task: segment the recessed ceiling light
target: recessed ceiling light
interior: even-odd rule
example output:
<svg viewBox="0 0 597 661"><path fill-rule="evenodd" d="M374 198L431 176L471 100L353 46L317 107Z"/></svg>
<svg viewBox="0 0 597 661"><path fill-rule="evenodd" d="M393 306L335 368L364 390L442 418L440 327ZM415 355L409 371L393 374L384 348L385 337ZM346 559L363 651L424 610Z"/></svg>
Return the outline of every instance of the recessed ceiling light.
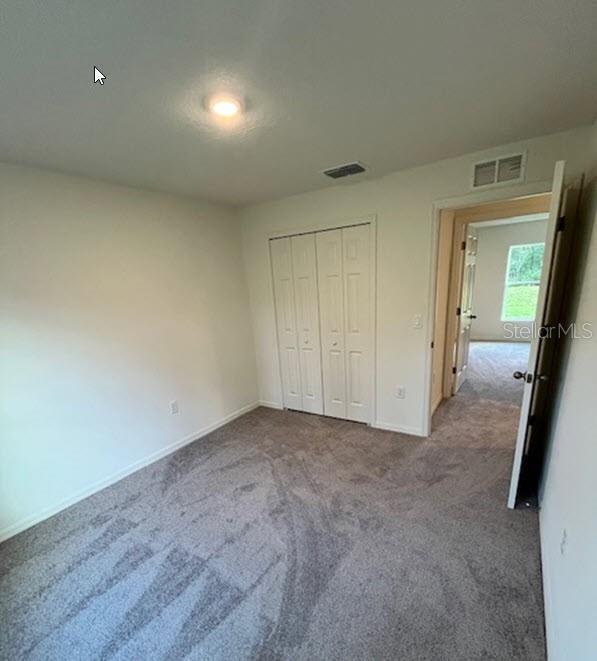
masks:
<svg viewBox="0 0 597 661"><path fill-rule="evenodd" d="M241 112L242 107L240 101L230 96L223 96L215 96L210 99L208 105L210 111L219 117L228 118L234 117Z"/></svg>

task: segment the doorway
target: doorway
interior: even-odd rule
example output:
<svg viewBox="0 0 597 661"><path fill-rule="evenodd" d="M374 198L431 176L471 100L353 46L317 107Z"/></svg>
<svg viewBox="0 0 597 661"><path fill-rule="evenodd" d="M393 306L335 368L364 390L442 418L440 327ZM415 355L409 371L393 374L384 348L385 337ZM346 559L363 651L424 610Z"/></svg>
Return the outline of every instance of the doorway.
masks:
<svg viewBox="0 0 597 661"><path fill-rule="evenodd" d="M535 306L528 305L524 312L525 320L515 307L511 287L506 286L511 246L544 243L551 193L537 195L445 210L440 215L438 258L436 277L436 304L433 346L431 403L433 414L442 401L455 395L469 379L471 356L480 358L476 376L477 385L480 379L479 366L484 362L479 342L507 343L508 341L526 343L530 342L530 330L535 316L537 287L530 291L529 304L534 293ZM527 254L523 249L522 254L516 253L511 267L518 266ZM534 276L540 277L542 261L536 262ZM494 348L494 359L499 355L499 346Z"/></svg>
<svg viewBox="0 0 597 661"><path fill-rule="evenodd" d="M504 442L513 450L512 474L508 502L510 509L522 502L528 505L535 503L542 469L547 427L550 421L550 407L557 385L555 362L560 337L555 332L562 319L565 280L571 268L568 260L574 232L574 215L580 187L578 182L564 184L565 163L557 162L551 192L484 204L442 209L440 213L439 240L436 278L435 315L431 356L430 415L438 414L455 399L464 404L459 413L469 417L469 429L475 429L475 417L487 415L498 405L507 404L517 409L518 424L503 429Z"/></svg>

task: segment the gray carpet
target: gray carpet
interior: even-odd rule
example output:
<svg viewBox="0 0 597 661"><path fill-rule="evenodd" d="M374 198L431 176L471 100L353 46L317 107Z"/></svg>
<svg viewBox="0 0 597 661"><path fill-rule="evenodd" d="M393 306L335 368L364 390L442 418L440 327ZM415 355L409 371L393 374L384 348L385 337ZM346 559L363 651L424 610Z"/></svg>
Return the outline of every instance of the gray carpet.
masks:
<svg viewBox="0 0 597 661"><path fill-rule="evenodd" d="M299 413L259 409L4 543L0 548L0 654L3 659L77 660L90 659L363 659L430 660L517 659L528 661L545 658L537 515L531 511L508 511L505 506L517 412L516 406L462 392L438 409L432 438L422 439L371 429L363 425Z"/></svg>
<svg viewBox="0 0 597 661"><path fill-rule="evenodd" d="M515 380L512 375L514 371L525 371L527 367L530 344L522 342L471 342L469 357L469 373L468 378L461 388L462 393L490 400L521 405L524 383L520 380Z"/></svg>

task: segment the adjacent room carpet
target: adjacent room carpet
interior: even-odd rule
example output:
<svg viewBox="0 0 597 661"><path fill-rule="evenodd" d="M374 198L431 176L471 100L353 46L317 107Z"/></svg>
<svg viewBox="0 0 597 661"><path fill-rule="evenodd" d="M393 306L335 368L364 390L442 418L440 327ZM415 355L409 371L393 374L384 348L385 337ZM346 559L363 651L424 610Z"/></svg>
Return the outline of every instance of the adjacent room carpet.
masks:
<svg viewBox="0 0 597 661"><path fill-rule="evenodd" d="M513 371L525 371L527 367L530 344L522 342L471 342L469 358L469 373L468 378L461 388L463 394L521 406L524 381L513 379Z"/></svg>
<svg viewBox="0 0 597 661"><path fill-rule="evenodd" d="M258 409L0 545L0 658L62 661L94 659L144 660L161 659L374 659L451 661L485 659L530 661L545 658L537 514L532 511L509 511L505 507L518 408L507 402L485 399L473 379L467 388L438 409L432 437L425 439L371 429L364 425L299 413Z"/></svg>

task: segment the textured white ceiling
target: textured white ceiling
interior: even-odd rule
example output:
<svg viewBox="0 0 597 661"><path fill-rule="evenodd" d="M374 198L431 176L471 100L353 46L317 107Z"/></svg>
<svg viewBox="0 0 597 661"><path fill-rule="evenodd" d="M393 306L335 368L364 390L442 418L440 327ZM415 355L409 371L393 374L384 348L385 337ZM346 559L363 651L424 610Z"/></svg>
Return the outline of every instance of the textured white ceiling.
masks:
<svg viewBox="0 0 597 661"><path fill-rule="evenodd" d="M591 123L597 110L597 2L593 0L372 0L77 0L4 2L0 8L0 160L38 165L123 183L234 204L244 204L337 184L321 176L322 169L356 159L369 166L369 177L495 145ZM245 96L248 111L243 122L231 130L213 125L201 106L210 91L233 91ZM108 77L103 86L91 82L94 64Z"/></svg>

